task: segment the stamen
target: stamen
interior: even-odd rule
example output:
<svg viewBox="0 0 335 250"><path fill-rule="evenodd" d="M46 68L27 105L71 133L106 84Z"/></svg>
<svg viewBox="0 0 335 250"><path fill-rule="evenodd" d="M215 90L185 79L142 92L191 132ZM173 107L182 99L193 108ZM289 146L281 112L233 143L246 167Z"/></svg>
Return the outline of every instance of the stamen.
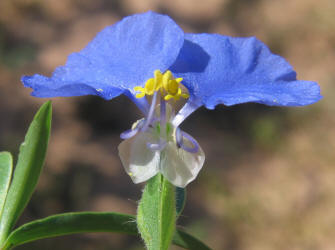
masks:
<svg viewBox="0 0 335 250"><path fill-rule="evenodd" d="M190 153L197 153L199 150L199 145L195 139L192 136L185 132L180 130L181 129L177 128L176 133L176 138L177 146ZM190 141L193 146L194 147L190 147L186 146L185 145L183 141L183 137L184 137L189 141Z"/></svg>
<svg viewBox="0 0 335 250"><path fill-rule="evenodd" d="M163 74L158 70L154 70L154 78L149 78L144 85L144 87L140 86L135 86L134 89L137 93L135 94L136 98L142 98L146 95L153 95L155 91L160 91L162 97L167 101L172 98L177 102L181 97L185 99L189 98L189 93L183 93L182 90L184 87L182 83L183 78L174 78L172 72L168 70Z"/></svg>
<svg viewBox="0 0 335 250"><path fill-rule="evenodd" d="M152 151L160 151L164 149L167 143L168 142L160 140L160 142L156 144L157 143L147 143L147 147Z"/></svg>
<svg viewBox="0 0 335 250"><path fill-rule="evenodd" d="M173 118L172 123L174 127L178 127L186 118L201 106L201 104L194 102L193 103L190 99L183 107L184 108L180 109L176 116Z"/></svg>
<svg viewBox="0 0 335 250"><path fill-rule="evenodd" d="M148 115L142 128L141 129L142 132L146 131L148 128L148 127L152 122L152 120L154 116L154 111L156 103L157 97L157 91L155 91L155 93L153 95L152 102L149 110Z"/></svg>
<svg viewBox="0 0 335 250"><path fill-rule="evenodd" d="M162 127L166 122L166 103L161 97L160 104L160 121Z"/></svg>
<svg viewBox="0 0 335 250"><path fill-rule="evenodd" d="M143 115L147 115L149 108L149 104L147 100L147 98L136 98L133 93L129 92L131 91L126 91L124 94L133 102L135 103L138 108L142 111Z"/></svg>
<svg viewBox="0 0 335 250"><path fill-rule="evenodd" d="M140 129L136 128L134 129L130 129L125 131L120 134L120 138L124 140L127 139L128 139L136 135L139 130Z"/></svg>
<svg viewBox="0 0 335 250"><path fill-rule="evenodd" d="M132 128L123 132L120 134L120 138L126 140L124 139L128 139L136 135L142 127L144 122L143 119L139 121L135 123L134 123Z"/></svg>
<svg viewBox="0 0 335 250"><path fill-rule="evenodd" d="M180 148L182 143L182 137L180 128L177 128L175 133L176 139L177 147Z"/></svg>

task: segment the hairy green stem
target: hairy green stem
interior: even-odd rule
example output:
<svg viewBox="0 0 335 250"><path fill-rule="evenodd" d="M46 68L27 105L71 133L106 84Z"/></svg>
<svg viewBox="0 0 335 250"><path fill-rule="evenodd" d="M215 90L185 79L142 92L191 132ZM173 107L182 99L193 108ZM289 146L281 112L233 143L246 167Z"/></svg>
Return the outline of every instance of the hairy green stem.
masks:
<svg viewBox="0 0 335 250"><path fill-rule="evenodd" d="M165 250L169 248L175 231L176 221L175 191L175 187L166 179L160 174L158 174L148 181L144 189L142 197L138 207L137 222L138 229L145 243L148 250Z"/></svg>

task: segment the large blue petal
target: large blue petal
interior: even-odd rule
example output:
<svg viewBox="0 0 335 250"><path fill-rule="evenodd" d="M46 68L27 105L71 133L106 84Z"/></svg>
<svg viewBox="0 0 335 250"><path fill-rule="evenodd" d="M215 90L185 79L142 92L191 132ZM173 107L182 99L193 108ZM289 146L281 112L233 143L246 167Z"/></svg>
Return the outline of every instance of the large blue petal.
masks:
<svg viewBox="0 0 335 250"><path fill-rule="evenodd" d="M190 100L194 106L203 105L212 110L217 104L233 105L248 102L254 102L268 105L285 106L299 106L313 103L321 99L319 86L315 82L307 81L300 81L296 80L296 73L285 59L277 55L272 54L265 44L254 38L235 38L213 34L185 34L185 40L190 42L185 44L171 70L179 77L184 77L183 83L188 89L191 95ZM199 54L199 50L196 45L204 50ZM207 65L203 67L204 60L207 60ZM209 60L205 55L209 55Z"/></svg>
<svg viewBox="0 0 335 250"><path fill-rule="evenodd" d="M71 54L65 66L58 67L50 78L40 75L26 76L22 78L24 85L33 89L32 95L40 97L68 96L91 95L97 95L109 100L127 91L133 92L133 87L137 85L143 85L147 79L153 77L154 71L158 69L164 72L175 61L184 42L184 34L174 21L167 16L158 14L153 12L149 12L130 16L125 18L116 24L108 27L101 31L81 52Z"/></svg>

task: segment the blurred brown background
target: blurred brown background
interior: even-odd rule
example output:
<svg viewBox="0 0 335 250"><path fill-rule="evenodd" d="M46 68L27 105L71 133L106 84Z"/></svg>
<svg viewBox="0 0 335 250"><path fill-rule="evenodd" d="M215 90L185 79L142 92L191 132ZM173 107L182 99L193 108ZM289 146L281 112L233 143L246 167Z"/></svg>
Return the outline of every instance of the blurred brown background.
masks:
<svg viewBox="0 0 335 250"><path fill-rule="evenodd" d="M80 50L105 26L110 25L127 15L151 9L171 16L186 32L199 32L218 33L235 36L256 36L270 46L272 51L286 57L297 71L299 79L319 81L324 99L315 105L299 108L276 108L253 104L247 104L230 107L219 106L215 111L200 109L183 124L183 128L194 136L202 146L207 157L204 167L196 181L188 186L188 200L180 224L202 239L214 249L245 250L287 249L294 250L335 250L335 120L334 116L335 46L335 2L331 0L179 0L113 0L61 0L0 0L0 150L8 150L16 154L33 115L45 100L29 97L29 90L22 87L20 76L24 74L42 73L49 75L57 65L64 64L69 53ZM139 113L133 104L123 97L107 102L97 97L86 96L73 98L53 98L53 128L46 164L36 191L19 224L56 213L87 210L135 213L142 186L133 184L122 168L117 152L117 146L120 142L119 134L139 118ZM139 238L114 234L91 234L63 237L39 241L22 246L17 249L78 249L85 250L98 249L143 249Z"/></svg>

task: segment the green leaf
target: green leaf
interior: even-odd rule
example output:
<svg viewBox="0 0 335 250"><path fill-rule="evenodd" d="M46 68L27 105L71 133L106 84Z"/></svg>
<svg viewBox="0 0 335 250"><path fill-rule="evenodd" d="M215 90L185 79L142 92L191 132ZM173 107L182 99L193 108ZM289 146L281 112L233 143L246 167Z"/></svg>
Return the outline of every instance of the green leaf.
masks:
<svg viewBox="0 0 335 250"><path fill-rule="evenodd" d="M138 206L137 223L139 231L146 244L148 250L166 250L170 246L173 235L175 231L176 216L175 195L175 187L164 178L161 174L157 174L156 176L150 179L147 183L142 195L142 198Z"/></svg>
<svg viewBox="0 0 335 250"><path fill-rule="evenodd" d="M29 128L24 141L20 147L20 151L12 182L9 189L3 210L0 225L0 244L2 244L5 240L14 226L17 220L23 211L31 196L35 188L44 162L45 157L50 133L52 108L50 102L45 102L35 116Z"/></svg>
<svg viewBox="0 0 335 250"><path fill-rule="evenodd" d="M0 217L1 219L2 210L4 205L8 190L11 178L12 172L12 168L13 162L11 154L8 152L0 152Z"/></svg>
<svg viewBox="0 0 335 250"><path fill-rule="evenodd" d="M186 188L184 188L176 187L176 212L178 217L179 217L183 210L186 202Z"/></svg>
<svg viewBox="0 0 335 250"><path fill-rule="evenodd" d="M202 242L191 235L181 230L176 230L176 232L173 239L173 243L186 249L195 250L209 250L211 249Z"/></svg>
<svg viewBox="0 0 335 250"><path fill-rule="evenodd" d="M104 232L125 233L125 234L136 235L138 234L136 223L135 216L131 215L108 212L77 212L73 213L67 213L55 215L31 222L21 226L15 230L10 234L3 247L2 250L6 250L22 244L40 239L79 233ZM173 243L186 249L197 250L209 250L209 248L198 240L185 232L178 230L174 236Z"/></svg>
<svg viewBox="0 0 335 250"><path fill-rule="evenodd" d="M15 246L39 239L47 238L64 235L80 233L97 232L108 232L125 233L134 235L138 234L135 221L135 217L131 215L120 214L116 213L81 212L75 213L66 213L52 216L25 224L13 231L9 236L2 249L9 249Z"/></svg>

